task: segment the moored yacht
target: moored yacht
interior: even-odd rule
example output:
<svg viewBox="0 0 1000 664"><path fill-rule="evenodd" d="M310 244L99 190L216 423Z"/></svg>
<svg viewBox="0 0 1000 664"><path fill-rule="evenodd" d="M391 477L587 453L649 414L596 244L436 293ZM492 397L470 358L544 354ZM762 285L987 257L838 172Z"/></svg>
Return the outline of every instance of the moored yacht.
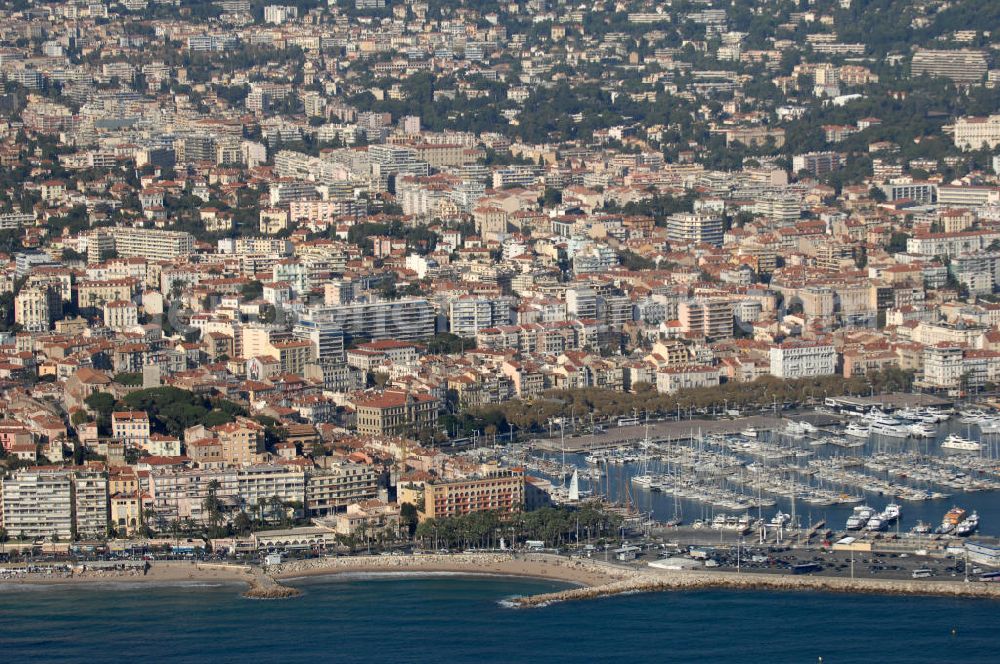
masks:
<svg viewBox="0 0 1000 664"><path fill-rule="evenodd" d="M907 438L910 434L909 426L898 424L888 424L883 422L875 421L871 425L870 433L874 435L896 438Z"/></svg>
<svg viewBox="0 0 1000 664"><path fill-rule="evenodd" d="M875 514L869 519L867 525L866 523L865 529L869 531L875 532L883 530L887 525L882 518L880 514Z"/></svg>
<svg viewBox="0 0 1000 664"><path fill-rule="evenodd" d="M977 426L981 433L986 434L991 434L1000 433L1000 417L992 416L986 416L977 421Z"/></svg>
<svg viewBox="0 0 1000 664"><path fill-rule="evenodd" d="M966 439L955 434L951 434L941 444L942 449L971 452L976 452L980 451L981 447L980 443Z"/></svg>
<svg viewBox="0 0 1000 664"><path fill-rule="evenodd" d="M870 431L870 426L857 422L851 421L853 422L848 423L844 431L845 435L860 438L868 438Z"/></svg>
<svg viewBox="0 0 1000 664"><path fill-rule="evenodd" d="M894 522L900 518L901 514L901 506L895 503L889 503L881 514L882 519L888 524Z"/></svg>
<svg viewBox="0 0 1000 664"><path fill-rule="evenodd" d="M921 421L909 425L910 435L920 438L934 438L937 433L936 425Z"/></svg>
<svg viewBox="0 0 1000 664"><path fill-rule="evenodd" d="M954 533L957 536L968 536L973 534L979 527L979 516L974 510L970 515L956 525Z"/></svg>
<svg viewBox="0 0 1000 664"><path fill-rule="evenodd" d="M847 530L860 530L865 527L868 522L875 514L875 510L869 506L861 505L854 508L853 512L848 518L846 524Z"/></svg>

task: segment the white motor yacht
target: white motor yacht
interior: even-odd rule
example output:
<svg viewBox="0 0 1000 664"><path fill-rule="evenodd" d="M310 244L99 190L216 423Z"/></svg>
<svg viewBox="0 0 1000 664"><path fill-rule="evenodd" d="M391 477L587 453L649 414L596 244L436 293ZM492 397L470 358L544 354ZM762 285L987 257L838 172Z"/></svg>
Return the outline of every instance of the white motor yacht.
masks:
<svg viewBox="0 0 1000 664"><path fill-rule="evenodd" d="M870 426L859 422L851 421L853 422L848 423L844 431L845 435L860 438L867 438L870 433Z"/></svg>

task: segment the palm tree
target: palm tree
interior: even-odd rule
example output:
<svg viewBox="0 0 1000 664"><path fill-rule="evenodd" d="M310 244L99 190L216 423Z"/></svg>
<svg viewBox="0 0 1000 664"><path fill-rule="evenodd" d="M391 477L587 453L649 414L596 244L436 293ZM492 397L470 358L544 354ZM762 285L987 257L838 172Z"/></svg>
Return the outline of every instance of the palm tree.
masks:
<svg viewBox="0 0 1000 664"><path fill-rule="evenodd" d="M207 514L210 530L210 534L214 536L217 532L221 521L222 504L217 495L220 485L218 481L214 479L207 484L207 494L202 503L202 508Z"/></svg>

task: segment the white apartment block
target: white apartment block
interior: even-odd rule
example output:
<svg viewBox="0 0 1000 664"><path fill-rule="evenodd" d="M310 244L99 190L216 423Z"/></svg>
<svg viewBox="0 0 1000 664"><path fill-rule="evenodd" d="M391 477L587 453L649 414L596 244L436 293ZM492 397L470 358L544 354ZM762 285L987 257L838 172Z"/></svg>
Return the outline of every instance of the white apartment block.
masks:
<svg viewBox="0 0 1000 664"><path fill-rule="evenodd" d="M978 150L985 145L991 149L996 148L1000 143L1000 113L984 117L963 117L956 120L954 126L954 142L956 146L964 150Z"/></svg>
<svg viewBox="0 0 1000 664"><path fill-rule="evenodd" d="M25 470L3 480L1 493L3 520L4 527L12 538L47 539L54 537L65 540L71 538L73 533L73 494L71 474L65 471L37 470Z"/></svg>
<svg viewBox="0 0 1000 664"><path fill-rule="evenodd" d="M255 507L276 497L286 503L293 502L302 503L305 499L305 475L303 470L282 466L260 465L238 470L236 474L238 494L244 509L249 512Z"/></svg>
<svg viewBox="0 0 1000 664"><path fill-rule="evenodd" d="M306 508L310 516L326 516L345 509L349 504L378 497L378 474L374 467L362 464L344 463L330 468L310 472L306 486Z"/></svg>
<svg viewBox="0 0 1000 664"><path fill-rule="evenodd" d="M930 233L918 234L907 240L907 253L929 256L953 256L958 254L979 251L986 248L995 240L1000 239L1000 232L992 231L965 231L949 233Z"/></svg>
<svg viewBox="0 0 1000 664"><path fill-rule="evenodd" d="M464 337L474 337L479 330L494 326L493 303L486 298L468 297L462 297L450 303L450 309L449 320L452 333ZM510 323L508 319L504 324Z"/></svg>
<svg viewBox="0 0 1000 664"><path fill-rule="evenodd" d="M189 232L139 228L116 228L111 234L114 240L114 247L119 257L141 257L150 260L167 260L178 257L185 257L194 252L194 238Z"/></svg>
<svg viewBox="0 0 1000 664"><path fill-rule="evenodd" d="M831 375L836 372L836 353L832 345L816 343L788 343L770 348L770 374L776 377L789 379L816 376Z"/></svg>
<svg viewBox="0 0 1000 664"><path fill-rule="evenodd" d="M18 294L15 300L15 321L23 327L26 332L39 332L48 331L57 315L61 313L61 304L59 290L43 284L22 289Z"/></svg>
<svg viewBox="0 0 1000 664"><path fill-rule="evenodd" d="M719 386L719 369L708 366L679 366L675 367L665 367L656 372L656 388L659 393L670 394L682 389L714 387Z"/></svg>

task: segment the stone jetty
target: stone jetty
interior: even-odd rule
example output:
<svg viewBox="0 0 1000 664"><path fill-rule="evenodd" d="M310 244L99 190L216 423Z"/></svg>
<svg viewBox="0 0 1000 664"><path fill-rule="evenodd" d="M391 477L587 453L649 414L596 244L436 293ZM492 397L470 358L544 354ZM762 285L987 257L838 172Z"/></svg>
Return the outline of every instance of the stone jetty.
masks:
<svg viewBox="0 0 1000 664"><path fill-rule="evenodd" d="M250 579L248 579L249 587L247 591L243 593L244 597L250 599L286 599L299 596L302 592L295 588L289 587L281 584L269 575L257 569Z"/></svg>
<svg viewBox="0 0 1000 664"><path fill-rule="evenodd" d="M969 598L1000 599L1000 587L993 584L916 580L853 579L837 577L780 575L776 574L714 572L710 573L681 570L667 572L635 570L630 577L603 584L512 599L512 605L523 607L540 607L559 602L589 599L625 594L665 591L715 589L795 591L800 590L847 593L962 597Z"/></svg>

